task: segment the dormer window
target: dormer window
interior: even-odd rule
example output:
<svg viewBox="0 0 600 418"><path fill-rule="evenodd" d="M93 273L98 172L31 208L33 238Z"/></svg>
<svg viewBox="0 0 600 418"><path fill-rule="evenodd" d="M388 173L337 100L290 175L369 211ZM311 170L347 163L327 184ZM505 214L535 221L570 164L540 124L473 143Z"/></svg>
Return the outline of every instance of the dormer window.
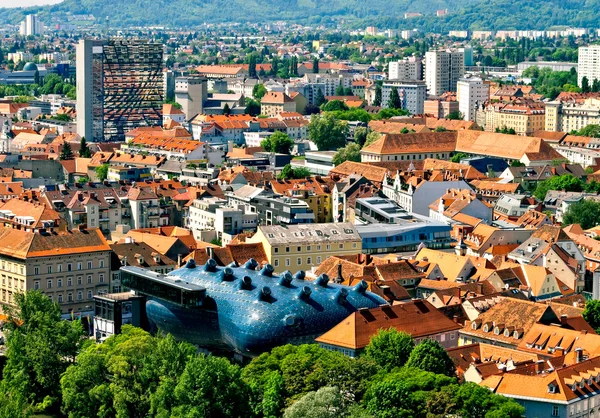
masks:
<svg viewBox="0 0 600 418"><path fill-rule="evenodd" d="M472 328L473 330L477 330L478 326L477 322L473 321L472 324Z"/></svg>
<svg viewBox="0 0 600 418"><path fill-rule="evenodd" d="M584 387L585 383L584 379L583 381L582 379L579 383L579 387L582 388Z"/></svg>
<svg viewBox="0 0 600 418"><path fill-rule="evenodd" d="M495 335L499 335L500 333L500 329L499 327L495 327L494 329L494 333Z"/></svg>
<svg viewBox="0 0 600 418"><path fill-rule="evenodd" d="M485 332L489 332L489 327L487 323L485 326L484 324L483 331Z"/></svg>
<svg viewBox="0 0 600 418"><path fill-rule="evenodd" d="M511 334L509 329L506 329L504 332L504 336L506 337L510 337L510 333Z"/></svg>
<svg viewBox="0 0 600 418"><path fill-rule="evenodd" d="M556 391L556 386L552 383L551 382L548 386L548 393L554 394Z"/></svg>

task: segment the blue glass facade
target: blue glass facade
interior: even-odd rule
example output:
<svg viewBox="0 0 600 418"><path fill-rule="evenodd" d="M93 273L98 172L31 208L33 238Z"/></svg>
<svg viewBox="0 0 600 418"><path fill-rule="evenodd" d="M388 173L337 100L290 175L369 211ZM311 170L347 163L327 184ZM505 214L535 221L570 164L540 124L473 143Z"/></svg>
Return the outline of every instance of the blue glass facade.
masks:
<svg viewBox="0 0 600 418"><path fill-rule="evenodd" d="M232 350L246 356L254 356L283 344L312 342L316 338L360 308L373 308L387 303L384 299L367 291L366 281L350 287L331 283L325 274L314 280L304 280L305 273L300 271L293 275L288 271L276 276L271 265L266 265L258 272L256 261L250 260L242 266L219 267L214 260L209 260L205 266L196 266L193 260L184 267L174 271L165 276L155 277L141 269L122 268L123 284L146 295L148 299L146 306L148 319L159 330L173 334L177 338L208 349ZM196 306L180 303L188 292L203 296L192 299L202 301ZM178 291L165 292L163 286L171 284ZM145 279L151 284L141 284ZM154 293L154 281L157 285Z"/></svg>
<svg viewBox="0 0 600 418"><path fill-rule="evenodd" d="M439 223L421 224L415 223L414 226L410 226L389 224L386 225L378 224L362 226L358 226L357 230L362 240L362 244L363 252L370 254L383 253L413 251L422 243L432 249L450 248L454 242L450 236L451 226Z"/></svg>

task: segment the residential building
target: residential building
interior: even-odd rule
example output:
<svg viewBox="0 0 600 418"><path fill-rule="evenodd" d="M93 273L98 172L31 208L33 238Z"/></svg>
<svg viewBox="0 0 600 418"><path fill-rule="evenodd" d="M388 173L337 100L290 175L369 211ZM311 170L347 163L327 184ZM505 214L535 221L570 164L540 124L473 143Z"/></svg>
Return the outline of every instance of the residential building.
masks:
<svg viewBox="0 0 600 418"><path fill-rule="evenodd" d="M507 103L501 103L485 104L478 107L477 114L477 119L481 121L485 118L485 123L481 125L486 131L491 132L503 129L513 129L517 135L530 136L536 131L543 130L546 125L545 104L528 100L517 100Z"/></svg>
<svg viewBox="0 0 600 418"><path fill-rule="evenodd" d="M175 78L175 101L180 104L186 121L192 120L197 115L203 113L204 105L208 98L207 78L196 76L182 76Z"/></svg>
<svg viewBox="0 0 600 418"><path fill-rule="evenodd" d="M424 101L424 109L423 113L426 115L430 115L436 118L444 119L445 118L452 113L455 113L459 111L459 103L456 99L456 95L444 94L439 98L431 97Z"/></svg>
<svg viewBox="0 0 600 418"><path fill-rule="evenodd" d="M296 102L290 97L286 94L281 92L267 92L261 100L261 114L266 116L273 117L280 113L285 112L296 112Z"/></svg>
<svg viewBox="0 0 600 418"><path fill-rule="evenodd" d="M29 14L25 16L25 18L20 24L20 35L25 37L42 35L44 32L44 24L39 18L37 14Z"/></svg>
<svg viewBox="0 0 600 418"><path fill-rule="evenodd" d="M428 95L439 96L449 91L457 91L457 81L464 75L464 53L460 51L446 50L436 50L426 52L425 57L425 79L427 87Z"/></svg>
<svg viewBox="0 0 600 418"><path fill-rule="evenodd" d="M458 343L458 330L462 327L447 317L427 301L421 300L413 300L413 301L375 308L362 310L353 313L316 340L322 348L334 351L338 351L350 357L358 357L369 343L371 338L381 329L393 329L410 334L417 344L426 339L432 339L437 341L446 348L456 347Z"/></svg>
<svg viewBox="0 0 600 418"><path fill-rule="evenodd" d="M483 82L482 78L476 77L462 77L457 83L457 100L459 104L459 110L462 114L465 120L476 121L476 110L479 105L485 103L489 98L489 84Z"/></svg>
<svg viewBox="0 0 600 418"><path fill-rule="evenodd" d="M423 114L424 108L424 103L427 96L427 88L424 81L410 80L406 81L402 80L390 80L383 83L382 88L382 107L385 108L389 107L389 103L392 91L395 87L399 95L402 108L407 110L412 114Z"/></svg>
<svg viewBox="0 0 600 418"><path fill-rule="evenodd" d="M591 97L581 100L566 101L558 100L546 103L545 130L549 131L566 132L570 132L574 130L579 130L589 125L596 124L600 124L600 99L597 97Z"/></svg>
<svg viewBox="0 0 600 418"><path fill-rule="evenodd" d="M317 265L330 256L350 255L360 253L362 249L362 240L353 224L346 223L324 223L320 224L309 224L282 226L259 226L256 234L245 241L249 243L262 243L269 261L277 272L288 270L292 271L301 270L310 270L312 266Z"/></svg>
<svg viewBox="0 0 600 418"><path fill-rule="evenodd" d="M485 223L491 223L493 218L493 211L492 206L485 203L477 197L476 193L471 189L450 189L441 197L429 205L430 212L429 217L437 221L451 225L452 224L461 222L464 216L467 216L479 219Z"/></svg>
<svg viewBox="0 0 600 418"><path fill-rule="evenodd" d="M577 85L581 87L583 78L586 77L590 87L594 80L600 80L600 45L590 45L588 46L582 46L578 48L578 58Z"/></svg>
<svg viewBox="0 0 600 418"><path fill-rule="evenodd" d="M307 203L314 214L316 222L321 223L333 222L332 197L332 190L334 183L332 179L318 176L303 179L281 180L273 180L270 184L272 189L275 194L301 200Z"/></svg>
<svg viewBox="0 0 600 418"><path fill-rule="evenodd" d="M423 80L422 71L422 58L415 56L411 56L398 61L391 61L388 65L388 80Z"/></svg>
<svg viewBox="0 0 600 418"><path fill-rule="evenodd" d="M77 46L77 132L81 137L85 136L88 142L103 142L124 141L125 133L140 126L162 126L162 106L164 101L163 66L163 45L140 40L115 39L111 40L99 40L83 39Z"/></svg>
<svg viewBox="0 0 600 418"><path fill-rule="evenodd" d="M441 132L437 133L419 133L397 134L385 134L380 139L369 145L361 150L361 162L369 162L403 161L410 160L423 160L427 158L447 159L451 158L456 148L456 134L452 132Z"/></svg>
<svg viewBox="0 0 600 418"><path fill-rule="evenodd" d="M202 241L202 232L215 230L216 238L226 242L224 235L234 236L245 231L251 231L255 230L258 222L258 217L257 213L253 213L243 207L227 207L227 200L214 197L208 197L194 200L189 209L186 226L193 232L196 239Z"/></svg>
<svg viewBox="0 0 600 418"><path fill-rule="evenodd" d="M3 227L0 231L0 271L1 281L0 288L2 292L1 300L2 304L15 305L14 294L31 290L40 290L54 302L59 304L64 319L75 317L82 318L93 315L93 296L108 292L110 287L110 264L111 250L99 229L64 231L50 230L35 232Z"/></svg>

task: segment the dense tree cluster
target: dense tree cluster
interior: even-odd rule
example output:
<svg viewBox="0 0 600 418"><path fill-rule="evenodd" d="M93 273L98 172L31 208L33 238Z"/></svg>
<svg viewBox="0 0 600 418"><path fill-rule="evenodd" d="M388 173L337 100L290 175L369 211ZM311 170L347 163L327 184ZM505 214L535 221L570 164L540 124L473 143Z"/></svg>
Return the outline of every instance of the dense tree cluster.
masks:
<svg viewBox="0 0 600 418"><path fill-rule="evenodd" d="M321 348L314 344L281 346L259 356L243 367L232 363L226 358L201 354L191 344L175 341L172 336L153 336L139 328L125 325L121 334L112 336L98 344L86 339L80 321L62 321L59 307L38 290L16 295L17 309L8 309L7 342L7 361L0 384L0 418L29 416L34 413L59 414L73 418L94 417L166 417L323 418L381 418L404 416L419 418L455 415L470 418L520 417L524 411L518 404L473 384L459 384L454 376L454 365L443 347L435 340L425 340L416 346L409 335L393 330L380 331L366 348L365 354L355 358Z"/></svg>

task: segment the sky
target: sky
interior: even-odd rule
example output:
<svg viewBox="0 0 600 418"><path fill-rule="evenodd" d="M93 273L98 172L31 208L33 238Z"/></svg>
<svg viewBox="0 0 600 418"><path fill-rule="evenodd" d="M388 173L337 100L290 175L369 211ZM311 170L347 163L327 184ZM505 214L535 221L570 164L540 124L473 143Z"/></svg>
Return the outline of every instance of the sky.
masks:
<svg viewBox="0 0 600 418"><path fill-rule="evenodd" d="M0 0L0 8L22 7L35 6L60 3L63 0Z"/></svg>

